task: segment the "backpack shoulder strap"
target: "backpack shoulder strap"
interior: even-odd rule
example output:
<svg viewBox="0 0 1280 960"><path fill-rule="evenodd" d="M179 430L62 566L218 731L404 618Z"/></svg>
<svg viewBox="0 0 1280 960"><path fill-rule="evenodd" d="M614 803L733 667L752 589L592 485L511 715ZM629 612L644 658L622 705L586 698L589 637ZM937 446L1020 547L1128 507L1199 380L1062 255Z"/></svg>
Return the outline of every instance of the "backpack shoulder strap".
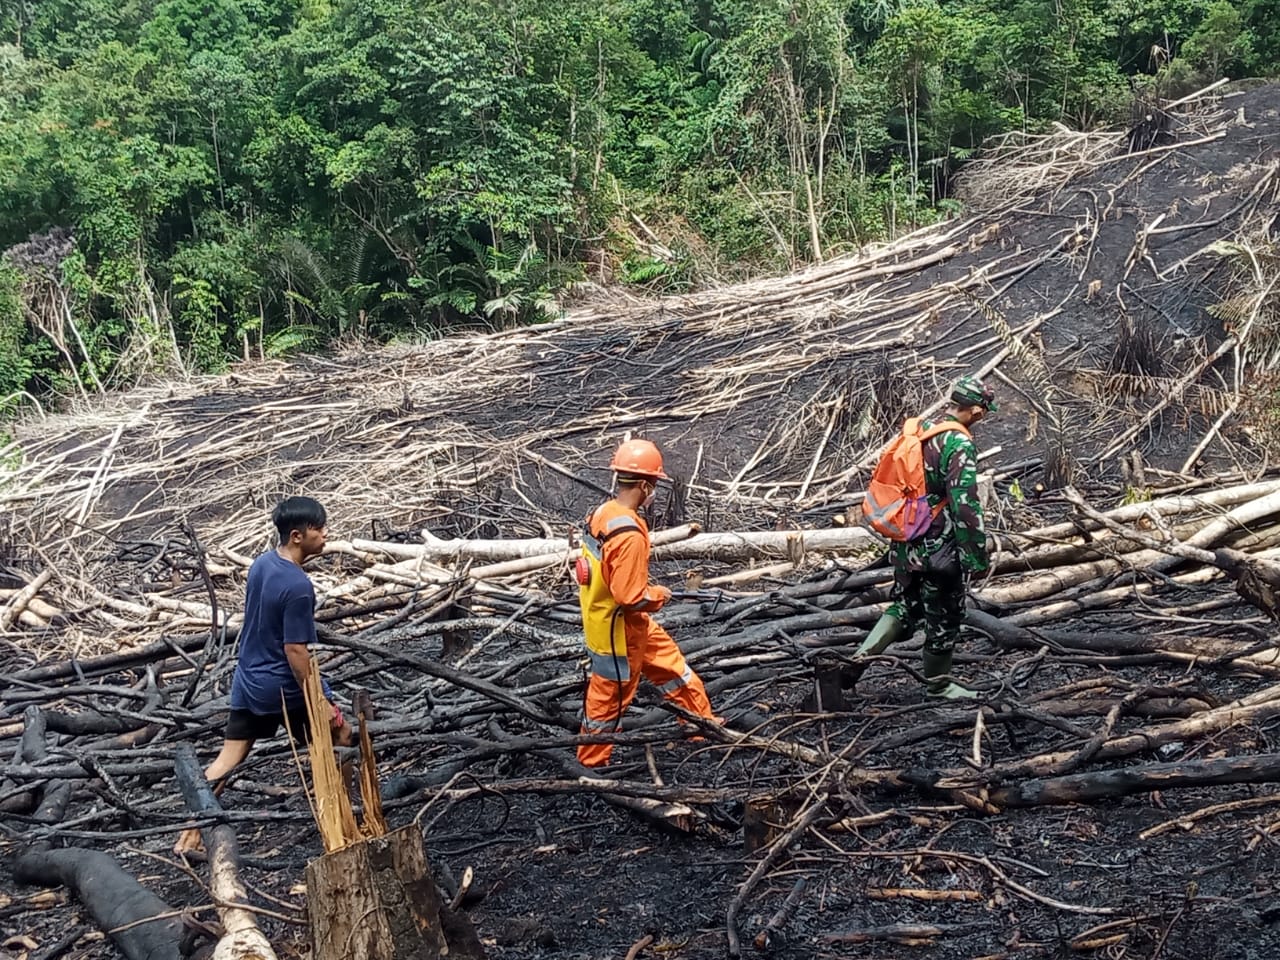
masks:
<svg viewBox="0 0 1280 960"><path fill-rule="evenodd" d="M971 439L971 433L965 426L957 421L943 421L923 431L919 436L920 441L923 442L935 436L948 432L962 432L966 438Z"/></svg>
<svg viewBox="0 0 1280 960"><path fill-rule="evenodd" d="M601 544L615 536L633 530L639 532L640 528L638 523L630 516L622 515L616 516L605 522L599 536L595 532L600 508L588 515L585 527L586 532Z"/></svg>
<svg viewBox="0 0 1280 960"><path fill-rule="evenodd" d="M606 523L604 535L602 539L605 540L609 539L616 535L631 531L639 532L640 528L638 523L632 518L628 516L622 515L613 518Z"/></svg>

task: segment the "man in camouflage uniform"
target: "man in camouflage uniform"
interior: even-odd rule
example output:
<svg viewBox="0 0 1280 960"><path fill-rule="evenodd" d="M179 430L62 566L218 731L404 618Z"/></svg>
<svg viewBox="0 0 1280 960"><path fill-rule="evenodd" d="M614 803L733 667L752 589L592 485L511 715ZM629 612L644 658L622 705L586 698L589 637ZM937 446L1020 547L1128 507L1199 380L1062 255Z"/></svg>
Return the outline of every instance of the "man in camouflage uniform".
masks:
<svg viewBox="0 0 1280 960"><path fill-rule="evenodd" d="M929 696L953 699L977 697L977 693L949 680L953 653L963 619L968 580L989 570L987 543L977 481L977 451L973 441L958 429L937 434L922 444L927 494L931 508L946 502L924 535L913 541L892 543L890 553L895 572L893 601L857 651L858 656L878 654L894 642L909 638L923 621L926 636L923 652L923 668ZM940 421L922 423L924 429L949 419L970 428L998 408L992 389L975 376L962 376L951 393L949 407Z"/></svg>

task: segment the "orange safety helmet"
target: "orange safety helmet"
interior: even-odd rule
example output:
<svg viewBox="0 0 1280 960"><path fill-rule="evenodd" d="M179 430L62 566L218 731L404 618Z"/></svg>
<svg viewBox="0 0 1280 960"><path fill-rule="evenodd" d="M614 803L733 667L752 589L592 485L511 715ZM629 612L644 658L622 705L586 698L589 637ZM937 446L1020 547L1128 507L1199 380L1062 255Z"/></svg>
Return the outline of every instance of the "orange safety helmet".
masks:
<svg viewBox="0 0 1280 960"><path fill-rule="evenodd" d="M610 468L617 473L641 476L661 480L670 480L663 470L663 462L661 453L653 442L646 440L630 440L621 444L616 451L610 464Z"/></svg>

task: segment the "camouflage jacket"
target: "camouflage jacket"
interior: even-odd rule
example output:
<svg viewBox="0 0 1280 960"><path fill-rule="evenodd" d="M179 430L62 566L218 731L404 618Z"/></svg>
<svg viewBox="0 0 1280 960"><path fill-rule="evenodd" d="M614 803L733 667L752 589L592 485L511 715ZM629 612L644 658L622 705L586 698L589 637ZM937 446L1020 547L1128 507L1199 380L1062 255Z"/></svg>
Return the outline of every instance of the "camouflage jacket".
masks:
<svg viewBox="0 0 1280 960"><path fill-rule="evenodd" d="M947 501L923 537L907 543L893 543L890 557L897 568L911 570L946 567L958 560L961 570L973 574L986 572L989 565L984 519L977 484L977 450L974 442L959 431L949 431L928 439L923 445L926 485L930 506ZM923 425L926 429L936 421L925 421Z"/></svg>

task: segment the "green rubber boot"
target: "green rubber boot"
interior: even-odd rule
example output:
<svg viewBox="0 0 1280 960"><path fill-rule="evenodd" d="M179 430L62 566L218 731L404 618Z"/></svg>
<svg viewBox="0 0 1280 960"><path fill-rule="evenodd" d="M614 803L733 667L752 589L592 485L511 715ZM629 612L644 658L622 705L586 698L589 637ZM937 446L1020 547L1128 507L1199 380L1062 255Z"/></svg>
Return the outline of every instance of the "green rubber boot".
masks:
<svg viewBox="0 0 1280 960"><path fill-rule="evenodd" d="M861 661L844 665L841 670L841 684L844 689L854 689L868 665L864 658L880 654L893 643L905 638L906 631L901 619L886 611L876 623L865 639L855 652L855 658Z"/></svg>
<svg viewBox="0 0 1280 960"><path fill-rule="evenodd" d="M900 619L887 611L876 623L863 642L855 652L855 657L862 657L880 654L892 644L903 638L905 631Z"/></svg>
<svg viewBox="0 0 1280 960"><path fill-rule="evenodd" d="M923 670L926 680L926 695L933 698L958 699L978 698L979 694L946 678L949 674L952 666L953 656L952 652L942 653L932 652L926 649L923 653Z"/></svg>

